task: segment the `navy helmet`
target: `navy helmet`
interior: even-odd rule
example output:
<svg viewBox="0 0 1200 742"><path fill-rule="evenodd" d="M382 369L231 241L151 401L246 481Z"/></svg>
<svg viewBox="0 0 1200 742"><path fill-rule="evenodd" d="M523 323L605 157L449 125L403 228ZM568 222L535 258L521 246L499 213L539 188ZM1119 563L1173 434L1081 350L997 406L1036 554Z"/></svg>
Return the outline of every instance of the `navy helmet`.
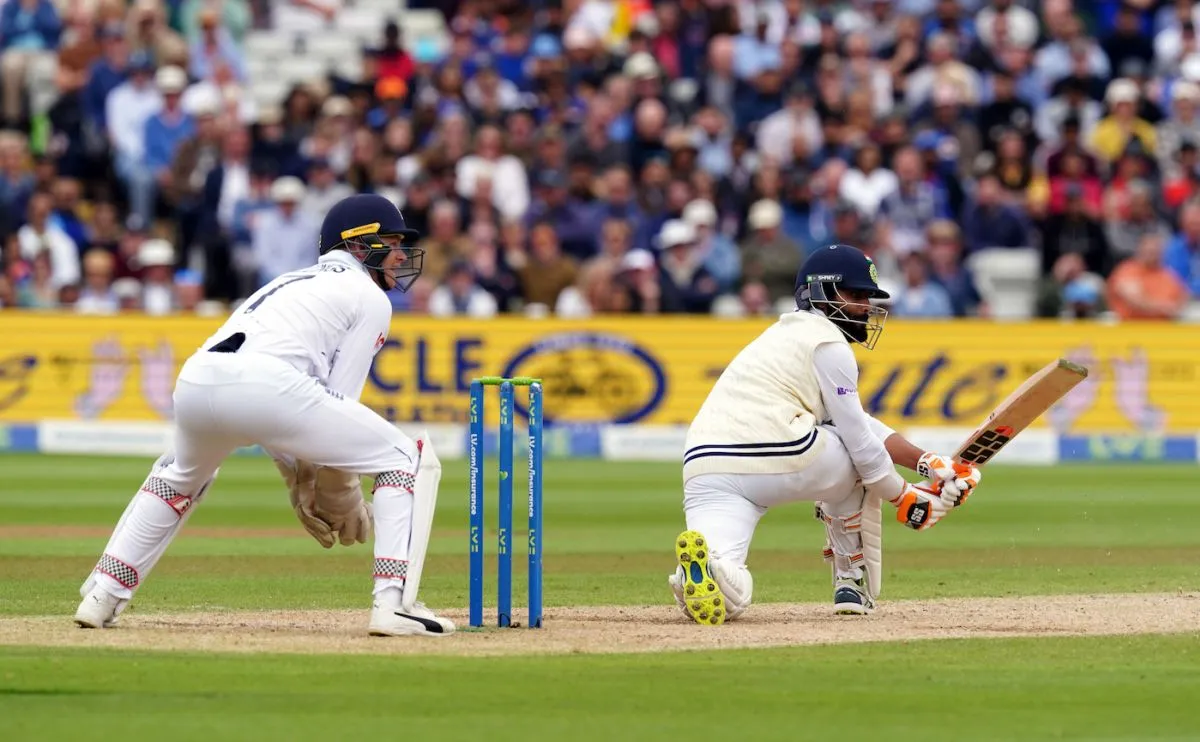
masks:
<svg viewBox="0 0 1200 742"><path fill-rule="evenodd" d="M869 299L889 299L890 295L879 286L877 269L873 261L859 249L848 245L836 244L818 249L808 256L798 272L795 285L795 296L798 309L818 311L829 319L852 341L860 343L869 349L874 347L883 329L883 322L887 315L886 309L869 304ZM864 296L868 301L864 302L857 296Z"/></svg>
<svg viewBox="0 0 1200 742"><path fill-rule="evenodd" d="M389 199L376 194L356 194L339 201L327 213L322 224L318 251L323 255L335 249L345 249L357 258L370 270L377 284L386 291L392 288L387 284L385 273L393 279L396 288L406 292L422 273L424 250L414 246L420 234L415 230L408 228L401 212ZM405 260L385 271L383 264L391 252L397 249L403 250Z"/></svg>

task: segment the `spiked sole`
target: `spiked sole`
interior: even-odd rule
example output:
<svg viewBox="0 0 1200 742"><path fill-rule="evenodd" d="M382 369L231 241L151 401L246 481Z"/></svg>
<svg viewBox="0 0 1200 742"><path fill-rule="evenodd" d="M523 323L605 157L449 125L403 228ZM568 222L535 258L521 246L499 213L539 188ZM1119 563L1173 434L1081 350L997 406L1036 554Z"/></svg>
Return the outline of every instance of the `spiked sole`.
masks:
<svg viewBox="0 0 1200 742"><path fill-rule="evenodd" d="M705 625L722 625L726 617L726 601L716 582L710 574L708 563L708 549L707 540L700 533L693 531L685 531L676 539L676 551L678 560L684 571L683 591L686 611L696 622Z"/></svg>

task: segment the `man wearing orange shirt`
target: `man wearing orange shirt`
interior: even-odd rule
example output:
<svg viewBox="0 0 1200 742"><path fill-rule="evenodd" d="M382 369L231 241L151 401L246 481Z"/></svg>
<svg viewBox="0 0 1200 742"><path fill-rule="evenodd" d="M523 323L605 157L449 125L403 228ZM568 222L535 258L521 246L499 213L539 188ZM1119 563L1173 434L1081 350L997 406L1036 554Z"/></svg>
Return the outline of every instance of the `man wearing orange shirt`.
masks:
<svg viewBox="0 0 1200 742"><path fill-rule="evenodd" d="M1123 320L1150 319L1172 320L1177 318L1184 308L1188 299L1188 290L1181 280L1162 263L1164 245L1162 237L1157 234L1146 234L1139 242L1135 254L1117 266L1108 279L1108 302L1111 309Z"/></svg>

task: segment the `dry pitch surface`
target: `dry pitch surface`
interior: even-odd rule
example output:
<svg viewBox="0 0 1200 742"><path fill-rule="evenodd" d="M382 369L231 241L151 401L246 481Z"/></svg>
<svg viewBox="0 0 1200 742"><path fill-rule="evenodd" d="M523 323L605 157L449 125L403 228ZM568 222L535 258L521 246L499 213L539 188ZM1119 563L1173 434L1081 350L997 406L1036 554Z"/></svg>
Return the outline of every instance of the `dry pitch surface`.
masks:
<svg viewBox="0 0 1200 742"><path fill-rule="evenodd" d="M1200 593L1030 597L907 601L890 602L869 618L832 616L828 604L756 604L744 619L719 628L687 624L677 609L665 606L558 608L547 611L545 628L539 631L497 629L466 631L441 639L372 638L365 635L366 611L306 611L220 612L126 615L117 629L89 632L75 628L67 616L0 618L0 645L104 647L144 650L297 653L485 655L653 652L931 639L1035 636L1123 635L1145 633L1200 633ZM467 622L464 612L451 611L447 614L462 626Z"/></svg>

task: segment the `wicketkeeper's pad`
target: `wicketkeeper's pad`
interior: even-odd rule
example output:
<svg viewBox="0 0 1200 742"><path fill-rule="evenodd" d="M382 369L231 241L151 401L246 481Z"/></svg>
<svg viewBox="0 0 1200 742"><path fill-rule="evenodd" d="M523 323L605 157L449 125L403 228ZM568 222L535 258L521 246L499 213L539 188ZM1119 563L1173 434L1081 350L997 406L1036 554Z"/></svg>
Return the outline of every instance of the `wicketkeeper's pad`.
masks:
<svg viewBox="0 0 1200 742"><path fill-rule="evenodd" d="M426 431L417 440L419 459L413 487L414 501L408 553L408 570L402 594L402 608L411 613L416 603L424 564L428 549L436 507L442 467Z"/></svg>

